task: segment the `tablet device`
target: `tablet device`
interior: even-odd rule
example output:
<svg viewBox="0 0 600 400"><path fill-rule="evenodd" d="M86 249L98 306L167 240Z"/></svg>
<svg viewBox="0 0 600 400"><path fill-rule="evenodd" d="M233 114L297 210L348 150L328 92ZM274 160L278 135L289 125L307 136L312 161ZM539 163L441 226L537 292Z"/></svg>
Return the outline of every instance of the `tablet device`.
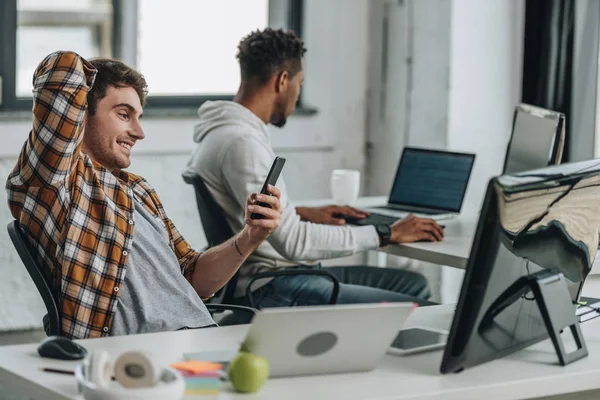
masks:
<svg viewBox="0 0 600 400"><path fill-rule="evenodd" d="M400 330L391 345L387 353L399 355L407 355L440 349L444 347L447 341L448 335L448 331L425 327L412 327Z"/></svg>

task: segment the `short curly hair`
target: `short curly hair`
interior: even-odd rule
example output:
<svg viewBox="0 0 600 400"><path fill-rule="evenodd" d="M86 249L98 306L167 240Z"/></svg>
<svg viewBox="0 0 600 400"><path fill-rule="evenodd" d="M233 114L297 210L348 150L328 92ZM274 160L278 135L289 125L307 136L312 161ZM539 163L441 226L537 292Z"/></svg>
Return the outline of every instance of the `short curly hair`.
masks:
<svg viewBox="0 0 600 400"><path fill-rule="evenodd" d="M143 108L145 105L148 92L146 81L142 74L118 60L105 58L96 58L88 60L98 72L93 85L87 96L88 104L88 110L92 116L97 110L97 106L100 100L106 96L107 89L110 87L120 88L131 87L136 91Z"/></svg>
<svg viewBox="0 0 600 400"><path fill-rule="evenodd" d="M291 31L284 31L280 29L265 28L267 29L254 31L242 39L238 46L238 52L236 56L240 65L242 80L248 80L257 79L259 83L266 83L273 75L286 70L291 78L301 70L302 66L301 60L306 51L303 41Z"/></svg>

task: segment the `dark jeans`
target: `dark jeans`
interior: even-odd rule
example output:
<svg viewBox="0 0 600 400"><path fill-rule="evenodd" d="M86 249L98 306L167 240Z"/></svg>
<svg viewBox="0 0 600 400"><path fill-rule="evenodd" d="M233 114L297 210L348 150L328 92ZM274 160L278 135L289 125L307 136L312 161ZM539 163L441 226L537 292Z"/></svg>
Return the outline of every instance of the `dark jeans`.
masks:
<svg viewBox="0 0 600 400"><path fill-rule="evenodd" d="M395 269L364 266L351 266L347 267L322 267L337 278L341 284L337 304L375 303L382 302L414 302L420 305L429 305L433 304L425 299L431 297L427 281L425 277L415 272ZM329 304L333 283L328 279L320 276L302 275L274 277L270 282L256 290L252 294L253 299L258 308ZM245 296L234 300L235 304L249 306L249 302Z"/></svg>

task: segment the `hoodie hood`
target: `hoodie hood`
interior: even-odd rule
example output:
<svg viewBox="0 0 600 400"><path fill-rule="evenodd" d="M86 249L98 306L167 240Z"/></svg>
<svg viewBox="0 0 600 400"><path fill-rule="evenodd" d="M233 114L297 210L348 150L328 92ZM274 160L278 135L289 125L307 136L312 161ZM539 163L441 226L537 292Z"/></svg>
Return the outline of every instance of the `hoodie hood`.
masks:
<svg viewBox="0 0 600 400"><path fill-rule="evenodd" d="M265 123L253 113L242 105L232 101L206 101L198 110L198 114L200 121L194 128L194 134L193 138L194 142L199 143L205 138L207 134L220 127L235 125L233 126L251 127L253 131L257 130L263 133L268 140L268 131Z"/></svg>

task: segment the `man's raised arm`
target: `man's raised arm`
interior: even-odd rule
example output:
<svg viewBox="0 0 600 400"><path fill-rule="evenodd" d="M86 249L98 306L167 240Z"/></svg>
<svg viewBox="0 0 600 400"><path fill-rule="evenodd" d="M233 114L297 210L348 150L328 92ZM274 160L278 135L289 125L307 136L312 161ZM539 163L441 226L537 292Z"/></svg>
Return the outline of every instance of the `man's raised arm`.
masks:
<svg viewBox="0 0 600 400"><path fill-rule="evenodd" d="M33 87L33 127L21 151L17 164L7 180L7 188L24 187L39 187L59 184L68 177L80 148L83 135L85 114L87 107L87 94L93 84L96 72L93 66L74 52L56 52L47 56L38 66L34 74Z"/></svg>

